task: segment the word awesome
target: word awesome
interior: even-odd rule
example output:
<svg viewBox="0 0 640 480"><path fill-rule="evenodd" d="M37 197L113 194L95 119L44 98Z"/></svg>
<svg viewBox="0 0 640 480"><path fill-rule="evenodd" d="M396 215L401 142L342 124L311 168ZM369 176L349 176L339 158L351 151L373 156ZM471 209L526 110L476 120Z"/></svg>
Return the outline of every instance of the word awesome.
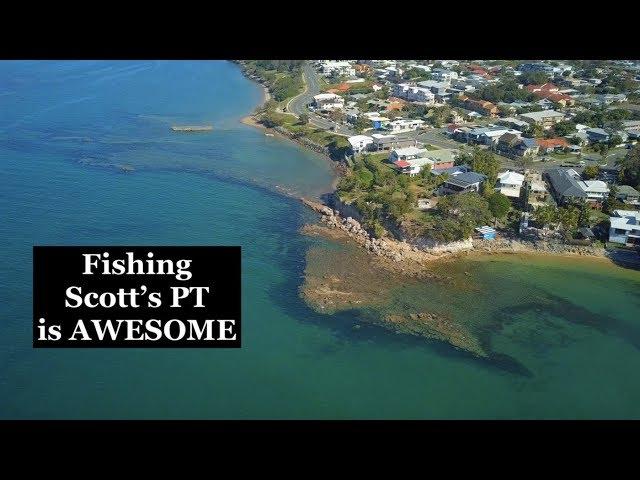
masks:
<svg viewBox="0 0 640 480"><path fill-rule="evenodd" d="M68 341L120 340L131 341L157 341L163 339L176 342L181 341L232 341L236 339L234 329L236 321L231 319L219 320L206 320L202 321L190 320L171 319L163 323L157 319L151 319L144 321L140 319L128 319L104 320L94 319L85 321L80 318L76 323L73 333L69 336Z"/></svg>

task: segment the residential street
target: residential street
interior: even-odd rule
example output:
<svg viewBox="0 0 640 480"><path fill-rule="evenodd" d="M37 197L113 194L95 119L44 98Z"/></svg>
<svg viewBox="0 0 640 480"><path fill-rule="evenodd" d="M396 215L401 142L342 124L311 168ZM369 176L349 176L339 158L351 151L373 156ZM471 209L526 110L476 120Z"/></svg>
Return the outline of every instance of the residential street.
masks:
<svg viewBox="0 0 640 480"><path fill-rule="evenodd" d="M339 125L337 130L334 129L337 124L312 112L307 109L307 105L313 101L313 97L320 93L320 82L318 73L314 69L309 62L305 62L303 69L303 76L306 88L304 92L294 98L288 103L287 108L289 112L299 116L304 113L308 114L309 118L309 123L319 128L327 130L333 130L337 134L345 136L352 136L356 133L344 125Z"/></svg>

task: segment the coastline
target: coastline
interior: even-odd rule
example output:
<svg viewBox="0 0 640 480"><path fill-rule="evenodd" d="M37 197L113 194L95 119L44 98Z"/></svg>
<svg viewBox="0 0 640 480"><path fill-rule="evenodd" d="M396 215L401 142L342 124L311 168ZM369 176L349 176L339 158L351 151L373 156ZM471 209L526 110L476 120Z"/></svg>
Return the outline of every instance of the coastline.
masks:
<svg viewBox="0 0 640 480"><path fill-rule="evenodd" d="M270 128L260 123L256 113L266 105L268 101L273 98L267 86L253 78L247 75L241 65L239 66L243 75L249 80L256 83L262 88L263 92L262 100L254 109L252 113L240 119L241 124L261 130L266 134L268 133L280 139L288 141L293 143L300 147L304 148L321 155L327 160L334 174L334 177L331 183L331 193L336 190L342 173L341 164L332 158L323 146L314 143L310 140L303 137L296 136L292 133L281 127Z"/></svg>
<svg viewBox="0 0 640 480"><path fill-rule="evenodd" d="M585 257L598 258L614 265L612 259L607 256L605 248L583 247L568 245L554 245L550 247L546 242L535 242L513 239L484 242L456 242L462 244L469 243L465 248L444 246L433 249L425 249L409 243L387 238L378 239L371 236L351 217L343 218L338 210L334 211L324 203L317 203L301 198L302 203L321 214L321 219L324 225L305 225L302 230L303 234L318 235L337 241L341 241L341 234L336 231L329 233L331 229L343 230L347 239L353 240L371 254L386 257L406 265L405 259L424 266L424 263L436 260L454 260L466 257L488 257L496 254L526 256ZM282 127L268 128L259 122L255 113L271 99L271 95L267 87L246 74L241 66L242 75L259 84L263 90L262 101L251 114L244 117L239 121L245 125L260 129L280 138L293 142L302 147L323 155L330 164L335 175L331 185L330 195L334 194L343 172L340 162L334 161L320 145L311 145Z"/></svg>

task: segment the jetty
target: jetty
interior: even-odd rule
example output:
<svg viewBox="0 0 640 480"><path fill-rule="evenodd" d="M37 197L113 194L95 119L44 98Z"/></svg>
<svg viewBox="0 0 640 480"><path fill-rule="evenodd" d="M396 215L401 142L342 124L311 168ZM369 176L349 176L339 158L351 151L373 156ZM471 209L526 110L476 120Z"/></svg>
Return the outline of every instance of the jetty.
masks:
<svg viewBox="0 0 640 480"><path fill-rule="evenodd" d="M180 132L199 132L212 131L213 127L210 125L189 125L181 126L175 125L171 127L171 131Z"/></svg>

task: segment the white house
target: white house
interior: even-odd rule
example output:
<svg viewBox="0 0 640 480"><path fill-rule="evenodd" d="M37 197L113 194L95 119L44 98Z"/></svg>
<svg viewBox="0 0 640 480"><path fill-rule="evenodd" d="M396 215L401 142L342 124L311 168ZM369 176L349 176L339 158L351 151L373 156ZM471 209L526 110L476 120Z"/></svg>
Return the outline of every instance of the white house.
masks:
<svg viewBox="0 0 640 480"><path fill-rule="evenodd" d="M614 210L614 216L610 217L610 222L609 241L624 244L640 244L640 211L620 210Z"/></svg>
<svg viewBox="0 0 640 480"><path fill-rule="evenodd" d="M496 189L506 196L512 198L519 198L524 179L524 175L508 169L507 171L500 173L497 180Z"/></svg>
<svg viewBox="0 0 640 480"><path fill-rule="evenodd" d="M397 148L392 150L389 156L389 161L393 163L399 160L411 160L423 157L428 153L428 150L415 147L416 146L410 146L403 148Z"/></svg>
<svg viewBox="0 0 640 480"><path fill-rule="evenodd" d="M392 96L398 97L409 101L432 104L435 100L435 96L430 89L423 87L415 86L405 83L401 84L394 84L392 91Z"/></svg>
<svg viewBox="0 0 640 480"><path fill-rule="evenodd" d="M373 138L369 136L363 135L356 135L350 137L347 139L350 145L353 152L355 153L359 153L368 149L368 146L373 143Z"/></svg>
<svg viewBox="0 0 640 480"><path fill-rule="evenodd" d="M344 99L338 95L331 93L324 93L313 96L314 105L317 109L322 110L332 110L343 109L344 105Z"/></svg>
<svg viewBox="0 0 640 480"><path fill-rule="evenodd" d="M355 69L350 62L344 61L336 61L329 60L321 62L322 74L326 76L330 76L334 74L351 77L355 76Z"/></svg>
<svg viewBox="0 0 640 480"><path fill-rule="evenodd" d="M587 201L593 201L602 202L608 195L610 191L606 183L600 180L578 180L577 183L580 188L585 192Z"/></svg>
<svg viewBox="0 0 640 480"><path fill-rule="evenodd" d="M414 131L421 127L425 123L423 120L415 119L405 119L399 118L386 124L386 129L394 133L397 133L410 131Z"/></svg>

